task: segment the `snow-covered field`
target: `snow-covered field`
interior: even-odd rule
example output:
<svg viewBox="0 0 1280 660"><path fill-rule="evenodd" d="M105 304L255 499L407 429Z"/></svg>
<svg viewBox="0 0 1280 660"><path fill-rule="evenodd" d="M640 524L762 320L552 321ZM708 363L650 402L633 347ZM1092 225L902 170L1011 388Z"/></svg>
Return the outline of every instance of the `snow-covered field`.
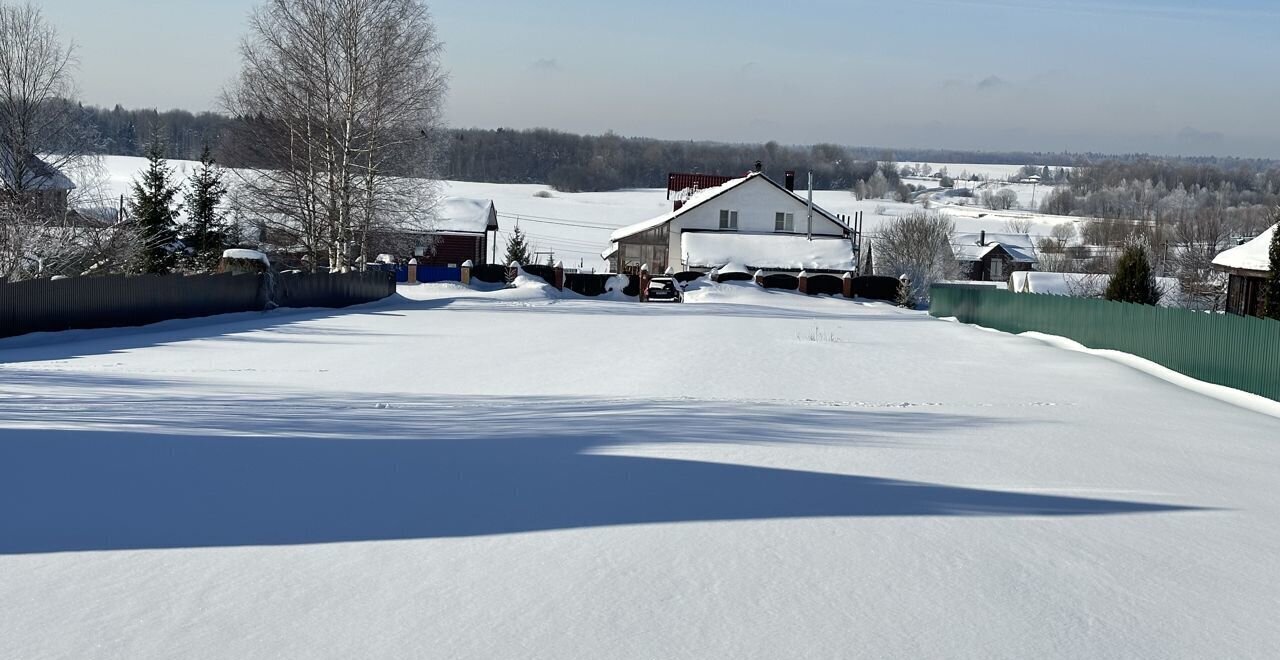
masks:
<svg viewBox="0 0 1280 660"><path fill-rule="evenodd" d="M665 306L559 298L542 286L480 294L453 284L402 288L403 296L352 310L278 312L0 341L0 658L836 658L1268 658L1280 656L1280 599L1280 419L1211 399L1108 360L883 306L717 284L689 294L690 304Z"/></svg>

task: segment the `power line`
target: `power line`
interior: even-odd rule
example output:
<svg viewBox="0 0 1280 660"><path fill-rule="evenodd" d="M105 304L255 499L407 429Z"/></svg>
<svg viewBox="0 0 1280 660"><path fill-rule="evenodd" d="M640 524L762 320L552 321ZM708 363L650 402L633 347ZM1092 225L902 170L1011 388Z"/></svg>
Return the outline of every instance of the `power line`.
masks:
<svg viewBox="0 0 1280 660"><path fill-rule="evenodd" d="M620 226L610 226L578 222L564 219L553 218L549 218L519 214L497 213L499 217L521 221L526 221L541 224L548 224L582 228L605 230L615 230L620 228Z"/></svg>

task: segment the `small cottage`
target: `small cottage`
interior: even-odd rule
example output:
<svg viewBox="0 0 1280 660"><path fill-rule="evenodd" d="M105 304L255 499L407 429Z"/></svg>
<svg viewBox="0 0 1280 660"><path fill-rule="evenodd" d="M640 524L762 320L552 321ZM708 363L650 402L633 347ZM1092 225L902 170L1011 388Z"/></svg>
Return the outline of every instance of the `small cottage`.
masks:
<svg viewBox="0 0 1280 660"><path fill-rule="evenodd" d="M984 231L977 234L957 234L953 237L952 250L960 269L960 278L972 281L1006 282L1013 272L1031 271L1038 262L1033 241L1028 234L989 234Z"/></svg>
<svg viewBox="0 0 1280 660"><path fill-rule="evenodd" d="M1226 311L1230 313L1245 316L1261 316L1264 289L1274 266L1270 260L1270 245L1275 232L1280 231L1280 223L1254 239L1220 254L1213 261L1215 268L1229 275L1229 281Z"/></svg>
<svg viewBox="0 0 1280 660"><path fill-rule="evenodd" d="M492 200L485 200L450 197L440 203L431 228L416 247L414 256L420 265L456 268L468 260L479 266L490 262L491 247L496 245L499 227L495 205Z"/></svg>
<svg viewBox="0 0 1280 660"><path fill-rule="evenodd" d="M37 211L44 215L55 217L65 216L68 210L69 193L76 188L75 184L57 168L33 154L29 154L19 157L0 145L0 189L32 203Z"/></svg>

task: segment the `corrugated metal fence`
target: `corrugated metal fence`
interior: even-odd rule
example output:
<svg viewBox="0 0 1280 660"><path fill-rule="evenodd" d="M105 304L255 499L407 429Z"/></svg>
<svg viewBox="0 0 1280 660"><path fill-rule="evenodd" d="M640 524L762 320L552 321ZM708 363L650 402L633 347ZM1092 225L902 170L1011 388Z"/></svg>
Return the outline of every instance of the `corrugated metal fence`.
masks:
<svg viewBox="0 0 1280 660"><path fill-rule="evenodd" d="M167 320L267 309L270 301L281 307L343 307L382 299L396 292L394 278L388 273L350 273L338 275L281 274L275 276L274 296L264 275L156 275L87 277L0 284L0 337L10 337L34 332L136 326Z"/></svg>
<svg viewBox="0 0 1280 660"><path fill-rule="evenodd" d="M1018 293L960 286L936 285L931 290L931 315L942 318L954 317L961 321L1011 333L1036 332L1069 338L1089 348L1114 350L1136 355L1199 380L1238 389L1280 401L1280 321L1062 296Z"/></svg>

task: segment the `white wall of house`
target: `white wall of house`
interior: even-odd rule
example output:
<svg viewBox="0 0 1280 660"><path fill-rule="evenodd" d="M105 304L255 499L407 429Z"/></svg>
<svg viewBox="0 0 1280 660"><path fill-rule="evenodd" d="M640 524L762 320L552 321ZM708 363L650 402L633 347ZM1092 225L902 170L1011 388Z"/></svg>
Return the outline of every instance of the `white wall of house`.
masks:
<svg viewBox="0 0 1280 660"><path fill-rule="evenodd" d="M672 264L684 262L681 252L681 233L686 230L721 231L721 210L737 211L738 216L737 233L771 234L776 232L776 213L794 213L794 234L805 234L807 230L807 206L805 202L776 187L766 180L757 177L684 213L672 221L670 237L670 252ZM813 223L813 235L834 236L843 236L846 229L815 211Z"/></svg>

